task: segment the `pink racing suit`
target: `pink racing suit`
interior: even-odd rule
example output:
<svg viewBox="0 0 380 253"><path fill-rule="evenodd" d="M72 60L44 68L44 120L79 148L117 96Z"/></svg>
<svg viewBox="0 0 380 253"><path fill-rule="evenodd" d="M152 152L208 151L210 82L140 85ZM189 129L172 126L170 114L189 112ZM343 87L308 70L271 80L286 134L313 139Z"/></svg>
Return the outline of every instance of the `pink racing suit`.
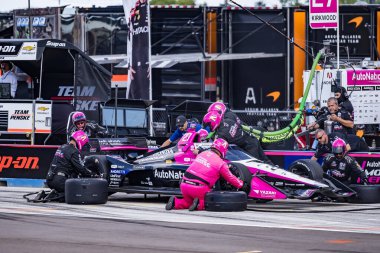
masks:
<svg viewBox="0 0 380 253"><path fill-rule="evenodd" d="M199 154L194 161L186 171L182 180L180 187L183 197L184 198L175 198L175 209L185 209L189 208L195 198L199 198L198 210L204 210L205 208L204 200L206 193L210 191L216 182L221 176L232 185L237 188L241 188L244 184L243 181L234 176L230 171L226 162L218 156L215 152L208 150Z"/></svg>

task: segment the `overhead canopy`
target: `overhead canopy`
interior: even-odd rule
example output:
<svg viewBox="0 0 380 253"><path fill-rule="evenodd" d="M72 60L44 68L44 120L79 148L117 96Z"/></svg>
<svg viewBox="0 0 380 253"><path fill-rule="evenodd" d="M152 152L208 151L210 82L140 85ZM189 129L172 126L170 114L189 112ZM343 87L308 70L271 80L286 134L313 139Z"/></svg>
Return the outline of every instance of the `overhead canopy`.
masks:
<svg viewBox="0 0 380 253"><path fill-rule="evenodd" d="M151 55L151 68L169 68L179 63L197 62L216 61L230 60L247 59L272 58L280 57L284 57L284 54L280 53L240 53L224 54L220 54L212 53L214 54L205 53L206 58L202 53L187 53L183 54L156 55ZM128 68L127 55L125 54L120 54L118 55L101 55L91 56L94 60L100 64L119 64L115 67L124 68Z"/></svg>
<svg viewBox="0 0 380 253"><path fill-rule="evenodd" d="M39 40L15 40L0 40L0 57L2 60L11 61L21 70L32 77L34 85L34 94L33 98L39 98L47 100L73 100L77 110L86 111L90 119L92 114L97 119L97 103L106 101L110 98L111 82L111 73L101 66L72 44L65 41L49 39Z"/></svg>

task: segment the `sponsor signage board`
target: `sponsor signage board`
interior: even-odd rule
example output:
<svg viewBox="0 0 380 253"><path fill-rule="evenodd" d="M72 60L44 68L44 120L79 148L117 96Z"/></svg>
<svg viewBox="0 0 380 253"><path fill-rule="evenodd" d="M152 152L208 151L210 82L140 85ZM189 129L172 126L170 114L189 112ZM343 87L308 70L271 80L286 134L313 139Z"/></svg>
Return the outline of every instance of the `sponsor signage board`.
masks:
<svg viewBox="0 0 380 253"><path fill-rule="evenodd" d="M33 126L33 103L10 103L2 102L0 105L0 111L3 115L7 115L7 122L5 123L7 132L16 133L31 133ZM51 121L52 107L50 103L36 103L35 108L35 133L51 133Z"/></svg>
<svg viewBox="0 0 380 253"><path fill-rule="evenodd" d="M347 90L350 95L350 100L355 110L355 124L380 124L380 110L379 106L380 100L380 70L347 70L345 76L343 76L346 80L346 86Z"/></svg>
<svg viewBox="0 0 380 253"><path fill-rule="evenodd" d="M16 42L12 41L12 43L0 43L0 60L10 60L8 61L17 60L36 60L37 54L37 42Z"/></svg>
<svg viewBox="0 0 380 253"><path fill-rule="evenodd" d="M26 148L25 145L16 146L12 146L0 145L0 178L16 178L39 179L45 179L51 162L58 147L59 146L51 146L47 147L37 146Z"/></svg>
<svg viewBox="0 0 380 253"><path fill-rule="evenodd" d="M312 29L338 28L339 20L339 4L338 0L310 0L309 5L309 24Z"/></svg>
<svg viewBox="0 0 380 253"><path fill-rule="evenodd" d="M345 69L341 71L340 69L342 86L346 88L350 97L350 100L354 108L354 124L380 124L380 109L378 105L380 102L380 70L373 70L367 69L357 70ZM335 96L331 87L334 87L334 81L337 76L337 69L329 69L322 71L316 71L315 76L307 100L308 104L316 100L320 100L321 106L326 106L328 98ZM304 82L304 89L305 89L310 73L310 71L305 71L303 76ZM315 121L315 116L311 116L307 118L307 123L309 124Z"/></svg>

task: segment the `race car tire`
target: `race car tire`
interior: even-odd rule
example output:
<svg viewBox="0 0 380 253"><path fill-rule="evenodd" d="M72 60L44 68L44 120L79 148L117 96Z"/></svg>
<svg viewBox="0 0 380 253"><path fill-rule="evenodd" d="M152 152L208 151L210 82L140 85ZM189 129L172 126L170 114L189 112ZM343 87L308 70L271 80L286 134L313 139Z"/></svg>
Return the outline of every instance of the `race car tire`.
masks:
<svg viewBox="0 0 380 253"><path fill-rule="evenodd" d="M208 211L224 212L243 211L247 209L247 194L244 192L237 192L215 191L211 191L206 194L205 199L205 210Z"/></svg>
<svg viewBox="0 0 380 253"><path fill-rule="evenodd" d="M254 202L257 203L262 204L267 203L273 201L273 199L254 199Z"/></svg>
<svg viewBox="0 0 380 253"><path fill-rule="evenodd" d="M288 171L301 176L304 177L317 181L322 182L323 180L323 170L319 163L313 160L307 159L301 159L293 162L289 167Z"/></svg>
<svg viewBox="0 0 380 253"><path fill-rule="evenodd" d="M354 196L353 196L348 199L348 202L353 203L361 203L365 204L374 203L380 203L380 185L362 185L353 184L348 186L358 194Z"/></svg>
<svg viewBox="0 0 380 253"><path fill-rule="evenodd" d="M249 171L247 167L239 163L233 163L233 162L229 164L231 173L238 177L242 181L250 186L251 185L252 175L250 171ZM237 189L228 183L227 182L224 178L221 178L220 181L220 190L225 191L236 191ZM247 194L250 192L246 192ZM248 189L247 189L248 191L250 190Z"/></svg>
<svg viewBox="0 0 380 253"><path fill-rule="evenodd" d="M72 178L65 181L65 202L68 204L105 204L108 199L108 183L106 179L100 178Z"/></svg>
<svg viewBox="0 0 380 253"><path fill-rule="evenodd" d="M99 175L101 175L101 177L105 179L109 182L109 175L108 162L106 156L107 155L94 155L90 156L86 156L84 160L84 163L86 167L87 168L93 172Z"/></svg>

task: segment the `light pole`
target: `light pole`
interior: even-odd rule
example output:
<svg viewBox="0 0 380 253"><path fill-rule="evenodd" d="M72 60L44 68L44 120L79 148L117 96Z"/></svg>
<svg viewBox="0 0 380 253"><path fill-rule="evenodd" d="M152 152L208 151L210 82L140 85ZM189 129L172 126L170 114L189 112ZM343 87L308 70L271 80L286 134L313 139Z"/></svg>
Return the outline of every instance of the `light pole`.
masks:
<svg viewBox="0 0 380 253"><path fill-rule="evenodd" d="M28 5L29 21L29 31L30 29L29 34L29 39L32 39L32 24L31 11L30 4L30 0L28 0Z"/></svg>

